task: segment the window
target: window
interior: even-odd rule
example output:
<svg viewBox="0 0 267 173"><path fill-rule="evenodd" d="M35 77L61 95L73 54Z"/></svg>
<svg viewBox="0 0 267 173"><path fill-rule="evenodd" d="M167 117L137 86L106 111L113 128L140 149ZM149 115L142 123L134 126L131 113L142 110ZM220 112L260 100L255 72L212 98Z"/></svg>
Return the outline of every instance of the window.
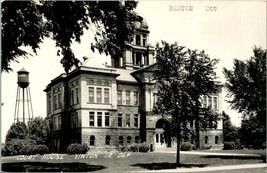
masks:
<svg viewBox="0 0 267 173"><path fill-rule="evenodd" d="M139 143L139 136L135 136L135 143Z"/></svg>
<svg viewBox="0 0 267 173"><path fill-rule="evenodd" d="M130 91L126 91L126 105L130 105Z"/></svg>
<svg viewBox="0 0 267 173"><path fill-rule="evenodd" d="M94 112L90 112L89 115L89 125L90 127L94 127Z"/></svg>
<svg viewBox="0 0 267 173"><path fill-rule="evenodd" d="M153 105L154 107L157 101L157 97L158 99L157 94L158 93L153 93Z"/></svg>
<svg viewBox="0 0 267 173"><path fill-rule="evenodd" d="M141 43L140 35L136 35L136 45L140 45L141 44L140 41Z"/></svg>
<svg viewBox="0 0 267 173"><path fill-rule="evenodd" d="M213 109L216 110L218 109L218 103L217 105L218 98L217 97L213 97Z"/></svg>
<svg viewBox="0 0 267 173"><path fill-rule="evenodd" d="M208 144L208 136L205 136L205 144Z"/></svg>
<svg viewBox="0 0 267 173"><path fill-rule="evenodd" d="M116 104L121 105L122 105L122 91L118 90L117 93L117 101L118 103Z"/></svg>
<svg viewBox="0 0 267 173"><path fill-rule="evenodd" d="M71 105L74 105L74 90L72 88L71 93Z"/></svg>
<svg viewBox="0 0 267 173"><path fill-rule="evenodd" d="M211 110L212 106L212 97L208 97L208 106Z"/></svg>
<svg viewBox="0 0 267 173"><path fill-rule="evenodd" d="M109 103L110 102L109 99L109 88L104 88L104 103Z"/></svg>
<svg viewBox="0 0 267 173"><path fill-rule="evenodd" d="M138 114L134 114L134 127L138 127L138 123L139 125L138 120L139 115Z"/></svg>
<svg viewBox="0 0 267 173"><path fill-rule="evenodd" d="M143 46L146 46L146 34L143 34Z"/></svg>
<svg viewBox="0 0 267 173"><path fill-rule="evenodd" d="M131 114L126 114L126 127L130 127L130 120Z"/></svg>
<svg viewBox="0 0 267 173"><path fill-rule="evenodd" d="M144 65L149 65L149 60L148 56L144 55L143 54L144 60Z"/></svg>
<svg viewBox="0 0 267 173"><path fill-rule="evenodd" d="M57 100L57 95L54 95L54 109L55 111L58 107Z"/></svg>
<svg viewBox="0 0 267 173"><path fill-rule="evenodd" d="M119 145L123 145L123 136L119 136Z"/></svg>
<svg viewBox="0 0 267 173"><path fill-rule="evenodd" d="M97 103L102 103L102 88L97 88Z"/></svg>
<svg viewBox="0 0 267 173"><path fill-rule="evenodd" d="M217 136L215 136L215 144L218 144L219 142L219 137Z"/></svg>
<svg viewBox="0 0 267 173"><path fill-rule="evenodd" d="M135 60L134 65L141 65L142 54L138 52L136 53L135 54Z"/></svg>
<svg viewBox="0 0 267 173"><path fill-rule="evenodd" d="M97 112L97 125L98 127L102 127L102 112Z"/></svg>
<svg viewBox="0 0 267 173"><path fill-rule="evenodd" d="M52 113L51 112L51 96L49 94L48 99L48 104L47 108L48 110L48 114Z"/></svg>
<svg viewBox="0 0 267 173"><path fill-rule="evenodd" d="M61 127L61 116L58 116L58 128L60 131Z"/></svg>
<svg viewBox="0 0 267 173"><path fill-rule="evenodd" d="M59 93L58 96L58 108L61 108L62 106L61 97L61 93Z"/></svg>
<svg viewBox="0 0 267 173"><path fill-rule="evenodd" d="M109 119L110 115L109 112L106 112L105 115L105 127L109 127L110 121L110 117Z"/></svg>
<svg viewBox="0 0 267 173"><path fill-rule="evenodd" d="M94 87L89 87L89 102L92 103L94 102Z"/></svg>
<svg viewBox="0 0 267 173"><path fill-rule="evenodd" d="M79 123L78 118L78 113L77 111L75 117L76 126L77 128Z"/></svg>
<svg viewBox="0 0 267 173"><path fill-rule="evenodd" d="M118 127L122 127L122 114L118 114Z"/></svg>
<svg viewBox="0 0 267 173"><path fill-rule="evenodd" d="M203 102L202 100L203 108L205 108L207 107L207 97L205 96L203 96Z"/></svg>
<svg viewBox="0 0 267 173"><path fill-rule="evenodd" d="M190 121L190 128L193 128L194 125L194 121Z"/></svg>
<svg viewBox="0 0 267 173"><path fill-rule="evenodd" d="M110 136L106 136L105 141L105 145L110 145L110 139L111 141Z"/></svg>
<svg viewBox="0 0 267 173"><path fill-rule="evenodd" d="M58 121L57 123L58 120L57 117L54 117L54 130L58 130L58 126L57 128L58 125Z"/></svg>
<svg viewBox="0 0 267 173"><path fill-rule="evenodd" d="M134 92L134 105L138 105L138 92Z"/></svg>
<svg viewBox="0 0 267 173"><path fill-rule="evenodd" d="M89 142L90 146L94 146L95 144L95 136L90 136L90 141Z"/></svg>
<svg viewBox="0 0 267 173"><path fill-rule="evenodd" d="M77 88L75 89L76 95L76 104L79 104L79 88Z"/></svg>
<svg viewBox="0 0 267 173"><path fill-rule="evenodd" d="M127 144L131 144L131 138L132 140L131 136L128 136L127 139Z"/></svg>

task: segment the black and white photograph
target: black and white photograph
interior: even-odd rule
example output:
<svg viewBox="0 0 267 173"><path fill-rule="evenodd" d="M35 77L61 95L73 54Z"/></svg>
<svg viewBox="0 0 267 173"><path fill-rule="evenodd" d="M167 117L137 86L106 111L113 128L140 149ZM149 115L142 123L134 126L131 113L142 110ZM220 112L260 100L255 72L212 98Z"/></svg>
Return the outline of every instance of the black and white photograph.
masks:
<svg viewBox="0 0 267 173"><path fill-rule="evenodd" d="M266 10L266 1L262 0L247 1L243 0L187 0L160 0L76 1L53 1L31 0L19 1L3 0L1 4L1 159L1 172L142 172L189 172L230 173L266 173Z"/></svg>

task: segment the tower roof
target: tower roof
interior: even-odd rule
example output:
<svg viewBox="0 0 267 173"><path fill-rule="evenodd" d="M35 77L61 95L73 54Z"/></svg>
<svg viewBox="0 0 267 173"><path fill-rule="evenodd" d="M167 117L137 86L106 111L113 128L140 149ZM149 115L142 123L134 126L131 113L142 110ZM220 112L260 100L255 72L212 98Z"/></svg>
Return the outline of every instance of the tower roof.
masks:
<svg viewBox="0 0 267 173"><path fill-rule="evenodd" d="M136 12L136 13L138 17L137 21L135 23L135 28L138 29L148 29L148 25L146 20L144 16L139 12Z"/></svg>
<svg viewBox="0 0 267 173"><path fill-rule="evenodd" d="M25 68L23 68L16 73L30 73L26 70L25 69Z"/></svg>

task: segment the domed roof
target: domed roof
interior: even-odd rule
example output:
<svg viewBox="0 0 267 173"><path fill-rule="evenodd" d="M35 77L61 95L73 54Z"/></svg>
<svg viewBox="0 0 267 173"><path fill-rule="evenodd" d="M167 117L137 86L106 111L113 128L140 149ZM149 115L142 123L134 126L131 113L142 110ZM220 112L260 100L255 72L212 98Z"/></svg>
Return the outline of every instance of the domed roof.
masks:
<svg viewBox="0 0 267 173"><path fill-rule="evenodd" d="M136 12L136 14L138 18L136 22L135 23L135 28L136 28L139 29L137 28L143 29L141 28L146 29L148 29L148 25L146 20L140 12Z"/></svg>

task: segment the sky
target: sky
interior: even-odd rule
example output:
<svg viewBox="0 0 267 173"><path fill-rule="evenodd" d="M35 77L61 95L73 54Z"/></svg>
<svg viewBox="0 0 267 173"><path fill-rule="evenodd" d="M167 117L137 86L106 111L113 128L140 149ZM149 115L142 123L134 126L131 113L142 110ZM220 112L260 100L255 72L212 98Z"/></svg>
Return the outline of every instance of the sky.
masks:
<svg viewBox="0 0 267 173"><path fill-rule="evenodd" d="M224 76L222 72L222 68L232 69L234 59L238 59L245 60L253 56L252 48L255 46L260 46L266 50L266 4L263 0L251 1L175 1L140 1L136 10L146 19L149 27L150 33L148 42L153 46L162 40L172 43L176 42L180 45L193 49L204 50L212 58L220 59L216 71L220 81L225 82ZM56 56L57 49L55 46L55 42L49 39L45 39L36 54L26 59L20 58L18 63L13 62L11 66L14 72L2 73L1 80L1 100L2 104L1 111L1 141L4 142L7 131L14 120L15 107L17 90L17 71L23 68L30 72L30 88L33 111L35 117L39 116L46 117L46 93L43 91L49 82L64 71L60 62L60 57ZM100 62L106 62L110 63L110 58L97 53L93 53L90 49L90 43L93 37L91 33L89 31L83 36L80 44L74 43L72 47L76 57L82 61L82 56L92 57ZM223 110L230 115L232 123L237 126L240 126L241 119L241 115L235 111L230 109L229 104L225 101L223 101ZM223 100L226 100L226 93L224 90L223 95ZM184 9L190 9L191 11L182 10L183 6L188 6ZM28 47L24 49L31 51Z"/></svg>

